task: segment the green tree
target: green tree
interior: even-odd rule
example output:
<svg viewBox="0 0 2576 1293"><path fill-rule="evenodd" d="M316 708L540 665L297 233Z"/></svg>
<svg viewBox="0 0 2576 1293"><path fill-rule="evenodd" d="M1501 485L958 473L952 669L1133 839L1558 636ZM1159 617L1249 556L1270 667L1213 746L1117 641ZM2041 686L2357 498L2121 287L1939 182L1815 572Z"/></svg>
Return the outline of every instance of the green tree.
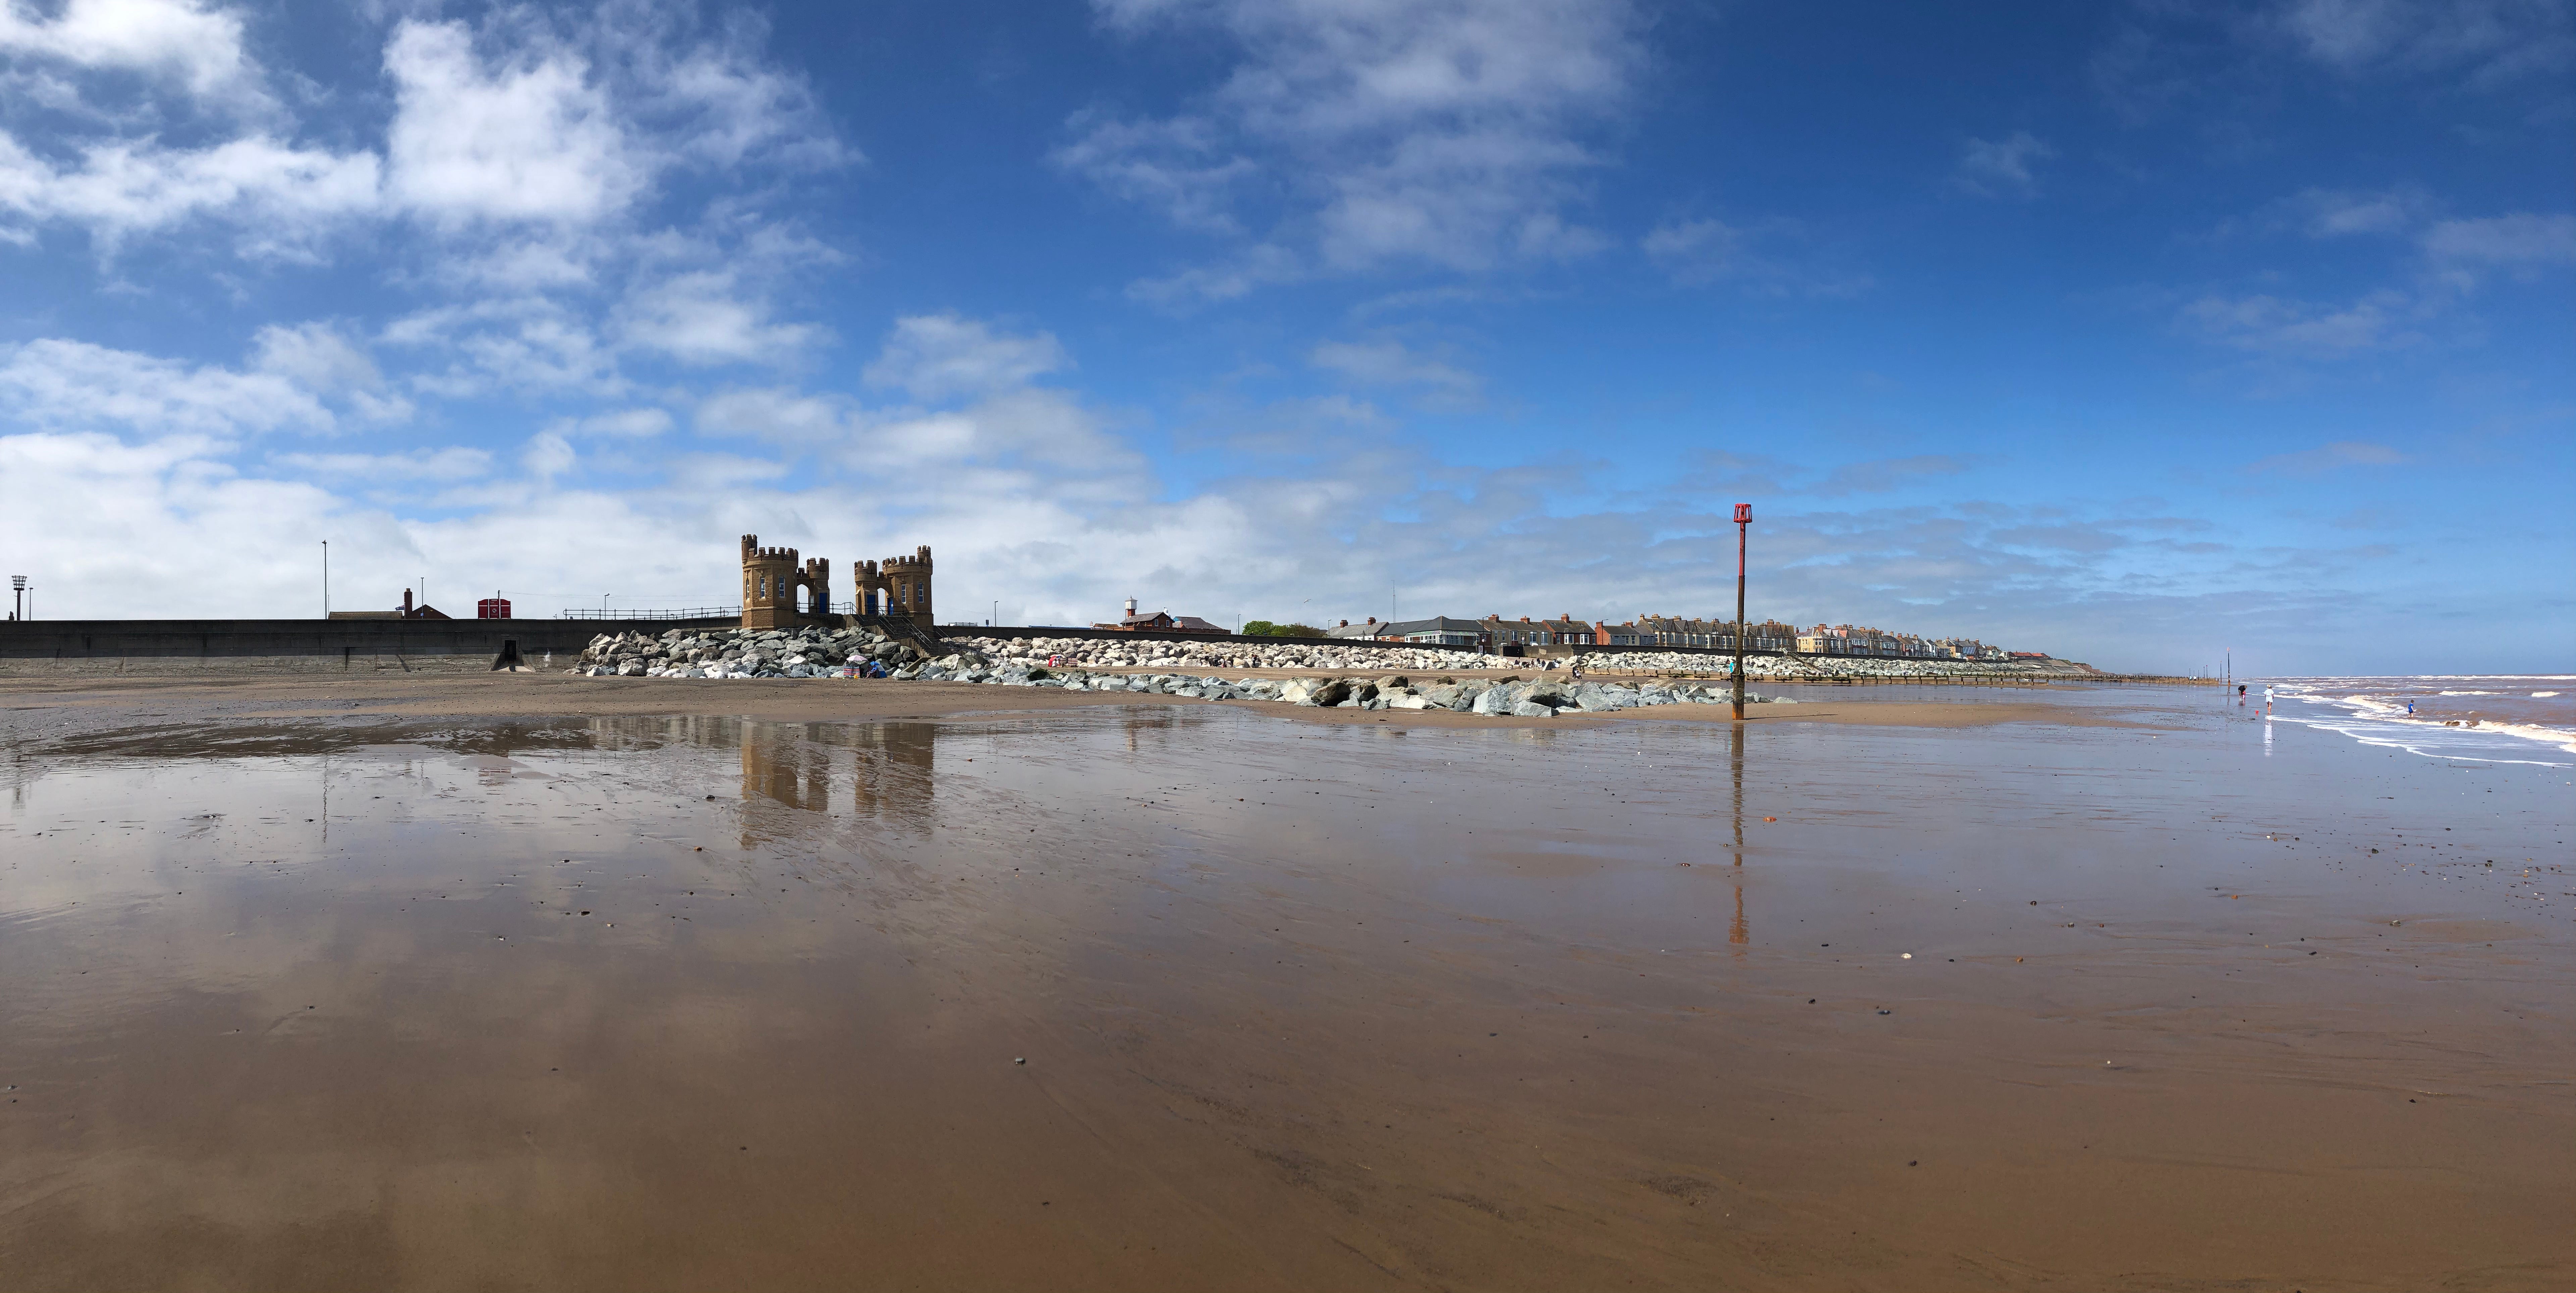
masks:
<svg viewBox="0 0 2576 1293"><path fill-rule="evenodd" d="M1322 631L1311 626L1295 623L1281 624L1266 620L1251 620L1244 624L1241 631L1244 636L1310 637L1325 636Z"/></svg>

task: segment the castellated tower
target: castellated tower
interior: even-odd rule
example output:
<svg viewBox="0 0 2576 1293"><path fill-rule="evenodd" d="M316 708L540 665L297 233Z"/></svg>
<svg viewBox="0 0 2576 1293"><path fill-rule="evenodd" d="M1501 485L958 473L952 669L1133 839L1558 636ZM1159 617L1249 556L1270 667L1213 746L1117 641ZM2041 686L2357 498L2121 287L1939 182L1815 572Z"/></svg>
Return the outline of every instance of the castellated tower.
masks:
<svg viewBox="0 0 2576 1293"><path fill-rule="evenodd" d="M926 629L933 626L931 547L922 544L911 557L889 557L881 564L881 580L888 593L887 615L908 615L916 625Z"/></svg>
<svg viewBox="0 0 2576 1293"><path fill-rule="evenodd" d="M761 548L754 534L741 535L741 555L743 572L742 627L749 629L791 628L830 612L829 561L822 558L809 559L798 568L798 551L793 548ZM808 610L799 611L798 591L806 593Z"/></svg>
<svg viewBox="0 0 2576 1293"><path fill-rule="evenodd" d="M862 561L856 569L858 605L860 614L906 617L925 629L933 625L931 549L924 544L912 557L889 557L881 563Z"/></svg>

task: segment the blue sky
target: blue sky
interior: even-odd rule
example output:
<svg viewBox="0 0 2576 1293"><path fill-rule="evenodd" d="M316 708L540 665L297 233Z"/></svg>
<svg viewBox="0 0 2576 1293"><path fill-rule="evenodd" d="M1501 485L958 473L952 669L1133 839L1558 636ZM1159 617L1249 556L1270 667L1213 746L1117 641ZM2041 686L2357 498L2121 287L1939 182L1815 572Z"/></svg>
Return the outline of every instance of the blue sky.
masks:
<svg viewBox="0 0 2576 1293"><path fill-rule="evenodd" d="M1137 0L748 7L228 4L205 0L0 0L0 562L34 580L41 617L318 614L320 544L330 541L336 607L389 606L412 584L453 610L497 588L528 612L729 602L739 533L849 563L934 545L943 619L1089 623L1127 597L1210 619L1731 613L1732 503L1754 504L1753 613L1977 638L2131 669L2320 672L2552 670L2575 664L2576 20L2568 3L2293 0L2265 5L1772 6L1555 0Z"/></svg>

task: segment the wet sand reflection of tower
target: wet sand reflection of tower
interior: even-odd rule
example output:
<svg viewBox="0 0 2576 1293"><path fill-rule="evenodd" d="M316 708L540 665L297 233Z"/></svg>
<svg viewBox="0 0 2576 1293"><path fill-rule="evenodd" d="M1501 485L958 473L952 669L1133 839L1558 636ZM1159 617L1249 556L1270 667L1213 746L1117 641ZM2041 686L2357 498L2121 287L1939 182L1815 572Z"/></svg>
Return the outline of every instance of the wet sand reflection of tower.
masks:
<svg viewBox="0 0 2576 1293"><path fill-rule="evenodd" d="M740 734L743 809L739 821L742 847L749 848L810 831L813 823L800 815L780 814L778 808L796 810L796 814L828 812L830 804L829 752L806 741L799 726L745 723Z"/></svg>
<svg viewBox="0 0 2576 1293"><path fill-rule="evenodd" d="M1738 949L1738 957L1749 941L1749 931L1745 912L1744 879L1741 869L1744 862L1744 822L1743 791L1745 731L1739 723L1730 730L1730 759L1733 795L1734 866L1738 869L1734 875L1735 914L1729 930L1728 942Z"/></svg>
<svg viewBox="0 0 2576 1293"><path fill-rule="evenodd" d="M850 766L849 810L852 816L927 829L932 817L935 724L885 723L859 725L746 723L739 736L745 812L741 825L745 847L795 835L810 835L816 826L810 819L781 817L773 808L781 807L801 813L833 814L836 766L846 759Z"/></svg>
<svg viewBox="0 0 2576 1293"><path fill-rule="evenodd" d="M1178 711L1162 710L1148 713L1132 713L1122 719L1122 730L1127 740L1129 754L1141 753L1140 732L1168 732L1178 729Z"/></svg>
<svg viewBox="0 0 2576 1293"><path fill-rule="evenodd" d="M829 810L830 785L828 753L806 741L799 727L746 723L741 745L744 802L766 801L799 810L821 812Z"/></svg>
<svg viewBox="0 0 2576 1293"><path fill-rule="evenodd" d="M936 723L896 722L837 728L835 739L853 748L853 814L923 830L932 826L934 804Z"/></svg>

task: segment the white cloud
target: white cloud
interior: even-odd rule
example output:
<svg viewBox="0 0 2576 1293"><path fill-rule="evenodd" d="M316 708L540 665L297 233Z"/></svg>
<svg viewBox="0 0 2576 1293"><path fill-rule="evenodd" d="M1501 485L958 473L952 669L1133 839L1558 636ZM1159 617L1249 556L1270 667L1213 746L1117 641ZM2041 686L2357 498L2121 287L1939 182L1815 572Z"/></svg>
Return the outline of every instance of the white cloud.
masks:
<svg viewBox="0 0 2576 1293"><path fill-rule="evenodd" d="M1974 458L1945 454L1933 454L1844 464L1825 474L1823 478L1805 487L1805 492L1829 498L1854 494L1892 492L1926 478L1956 475L1967 470L1973 464Z"/></svg>
<svg viewBox="0 0 2576 1293"><path fill-rule="evenodd" d="M613 411L576 419L564 419L550 425L547 429L566 436L581 435L611 438L642 439L660 436L672 427L674 421L668 412L659 408L642 407Z"/></svg>
<svg viewBox="0 0 2576 1293"><path fill-rule="evenodd" d="M2548 0L2283 0L2269 15L2272 27L2310 58L2350 75L2385 70L2421 74L2465 68L2474 82L2495 87L2531 74L2560 72L2576 62L2576 26L2566 5Z"/></svg>
<svg viewBox="0 0 2576 1293"><path fill-rule="evenodd" d="M476 396L500 387L529 392L575 391L613 397L624 393L627 383L617 368L615 355L600 342L588 323L564 306L543 297L522 297L420 311L393 322L381 336L386 344L449 352L458 358L442 373L414 373L408 380L424 392L452 397Z"/></svg>
<svg viewBox="0 0 2576 1293"><path fill-rule="evenodd" d="M1216 300L1300 273L1418 264L1471 273L1511 262L1588 256L1605 241L1568 218L1584 196L1583 177L1604 161L1587 136L1625 107L1644 54L1638 13L1624 0L1399 0L1362 6L1335 0L1214 0L1206 4L1099 0L1095 7L1112 28L1135 34L1166 26L1220 31L1240 54L1228 76L1183 113L1141 121L1088 111L1068 123L1078 136L1054 154L1056 164L1127 199L1153 205L1184 227L1223 232L1261 225L1258 265L1180 274L1144 287L1140 294L1170 301L1192 292Z"/></svg>
<svg viewBox="0 0 2576 1293"><path fill-rule="evenodd" d="M344 401L361 419L382 424L407 420L415 410L409 401L386 391L386 382L366 349L330 324L317 322L294 326L266 325L253 338L253 368L279 375L320 396Z"/></svg>
<svg viewBox="0 0 2576 1293"><path fill-rule="evenodd" d="M2427 338L2419 329L2417 304L2401 293L2380 290L2346 304L2321 304L2263 294L2234 297L2207 294L2183 307L2182 320L2208 338L2244 351L2284 358L2328 359L2422 344Z"/></svg>
<svg viewBox="0 0 2576 1293"><path fill-rule="evenodd" d="M1217 264L1192 267L1162 278L1139 281L1128 288L1128 296L1154 304L1177 308L1204 302L1234 300L1245 296L1262 287L1292 282L1304 276L1304 268L1296 253L1272 244L1255 245Z"/></svg>
<svg viewBox="0 0 2576 1293"><path fill-rule="evenodd" d="M2271 207L2269 223L2287 226L2314 238L2329 238L2374 234L2401 234L2419 225L2436 205L2428 193L2411 185L2375 192L2311 188Z"/></svg>
<svg viewBox="0 0 2576 1293"><path fill-rule="evenodd" d="M449 447L388 454L283 454L273 459L280 464L313 475L367 482L452 482L473 479L489 474L493 456L486 450L468 447Z"/></svg>
<svg viewBox="0 0 2576 1293"><path fill-rule="evenodd" d="M1640 244L1647 255L1670 272L1680 282L1699 285L1739 273L1747 257L1747 232L1711 218L1658 225Z"/></svg>
<svg viewBox="0 0 2576 1293"><path fill-rule="evenodd" d="M699 30L696 11L688 6L637 0L608 0L586 35L599 49L603 71L615 84L620 111L634 123L637 134L670 163L729 168L757 160L802 167L836 166L865 160L857 151L838 141L803 78L780 70L766 58L767 28L755 11L740 7L721 10L722 28L711 33Z"/></svg>
<svg viewBox="0 0 2576 1293"><path fill-rule="evenodd" d="M703 490L727 490L776 480L787 474L789 465L773 460L725 454L698 453L683 455L669 463L666 475L675 487Z"/></svg>
<svg viewBox="0 0 2576 1293"><path fill-rule="evenodd" d="M316 396L286 376L272 372L238 372L213 366L191 367L176 361L69 340L46 339L0 348L0 413L24 425L44 429L94 428L154 435L185 433L214 437L275 430L332 431L338 420Z"/></svg>
<svg viewBox="0 0 2576 1293"><path fill-rule="evenodd" d="M555 477L568 472L576 465L577 452L566 438L552 431L545 431L531 437L522 450L521 461L526 470L541 481L550 482Z"/></svg>
<svg viewBox="0 0 2576 1293"><path fill-rule="evenodd" d="M1471 408L1482 400L1482 380L1476 374L1412 350L1398 340L1382 339L1364 342L1323 341L1308 354L1310 364L1362 385L1417 388L1430 405L1445 409Z"/></svg>
<svg viewBox="0 0 2576 1293"><path fill-rule="evenodd" d="M1231 153L1214 122L1196 117L1128 122L1089 110L1076 114L1069 124L1078 137L1049 154L1053 164L1082 176L1119 198L1157 209L1180 227L1226 233L1243 230L1233 211L1238 184L1250 180L1260 169L1248 158Z"/></svg>
<svg viewBox="0 0 2576 1293"><path fill-rule="evenodd" d="M388 136L388 189L406 208L451 229L487 220L589 227L622 218L662 173L676 166L736 167L755 159L807 166L843 163L857 157L835 140L802 81L761 61L761 27L746 17L708 38L684 21L685 10L611 2L575 33L552 38L507 15L494 20L480 38L462 22L402 22L385 48L385 67L396 88L397 111Z"/></svg>
<svg viewBox="0 0 2576 1293"><path fill-rule="evenodd" d="M103 143L84 147L75 166L60 167L32 153L7 133L0 133L0 210L36 224L65 221L87 226L111 249L133 234L163 230L202 215L221 215L242 224L244 251L296 255L329 224L374 210L379 201L379 167L373 154L299 149L261 135L194 150L167 150L147 141Z"/></svg>
<svg viewBox="0 0 2576 1293"><path fill-rule="evenodd" d="M2053 148L2024 129L2000 140L1968 139L1962 146L1960 158L1952 178L1955 185L1968 192L1991 197L2031 197L2039 189L2032 165L2056 155Z"/></svg>
<svg viewBox="0 0 2576 1293"><path fill-rule="evenodd" d="M254 367L288 377L310 390L373 389L382 385L381 375L369 354L330 324L316 322L299 325L266 325L254 336Z"/></svg>
<svg viewBox="0 0 2576 1293"><path fill-rule="evenodd" d="M244 255L316 259L333 231L416 217L437 233L442 276L529 288L587 283L610 248L600 235L617 230L662 173L678 166L734 167L756 159L804 165L847 161L800 81L760 63L757 23L744 19L707 38L659 9L615 2L560 32L525 10L496 14L479 34L461 22L398 21L381 54L395 104L382 147L341 150L304 143L277 122L286 110L264 100L260 124L195 147L165 146L154 113L90 112L92 130L64 129L38 143L0 132L0 238L25 243L34 227L57 222L87 227L111 253L125 240L211 218L233 223ZM0 56L44 56L76 64L74 81L51 80L74 107L102 71L168 69L205 93L254 84L257 68L241 50L241 20L230 12L177 0L73 0L51 21L28 17L18 0L0 0Z"/></svg>
<svg viewBox="0 0 2576 1293"><path fill-rule="evenodd" d="M879 357L865 368L864 377L870 385L901 388L922 401L979 395L1024 384L1041 375L1071 367L1070 360L1052 334L1042 332L1024 336L1001 335L982 322L946 313L900 319Z"/></svg>
<svg viewBox="0 0 2576 1293"><path fill-rule="evenodd" d="M1679 286L1704 286L1725 282L1749 291L1781 295L1850 296L1867 290L1873 283L1866 273L1820 268L1803 252L1804 232L1789 221L1773 220L1750 226L1730 225L1715 218L1660 223L1640 243L1641 250Z"/></svg>
<svg viewBox="0 0 2576 1293"><path fill-rule="evenodd" d="M766 305L741 299L735 275L729 271L699 271L680 274L632 289L620 312L619 332L627 344L665 353L687 364L701 366L730 363L793 364L826 333L816 325L769 323Z"/></svg>
<svg viewBox="0 0 2576 1293"><path fill-rule="evenodd" d="M2362 441L2337 441L2309 450L2266 457L2246 468L2251 473L2277 473L2308 476L2348 466L2383 466L2398 465L2407 461L2406 456L2391 446Z"/></svg>
<svg viewBox="0 0 2576 1293"><path fill-rule="evenodd" d="M2497 217L2442 220L2431 225L2422 235L2423 250L2437 268L2460 271L2495 269L2524 274L2547 268L2576 266L2576 216L2517 213Z"/></svg>
<svg viewBox="0 0 2576 1293"><path fill-rule="evenodd" d="M777 443L806 446L833 444L850 434L852 411L844 401L784 389L723 391L702 402L693 416L695 428L703 434L752 437Z"/></svg>
<svg viewBox="0 0 2576 1293"><path fill-rule="evenodd" d="M244 52L242 20L234 13L188 0L66 0L49 19L23 0L0 0L0 54L58 60L82 68L140 72L169 78L193 95L207 98L256 92L257 68Z"/></svg>
<svg viewBox="0 0 2576 1293"><path fill-rule="evenodd" d="M398 201L434 220L451 224L490 219L590 223L617 213L645 186L650 168L631 145L603 90L591 83L588 62L569 50L554 49L486 64L465 24L406 21L398 26L384 53L385 68L396 87L396 113L388 135L388 189Z"/></svg>

